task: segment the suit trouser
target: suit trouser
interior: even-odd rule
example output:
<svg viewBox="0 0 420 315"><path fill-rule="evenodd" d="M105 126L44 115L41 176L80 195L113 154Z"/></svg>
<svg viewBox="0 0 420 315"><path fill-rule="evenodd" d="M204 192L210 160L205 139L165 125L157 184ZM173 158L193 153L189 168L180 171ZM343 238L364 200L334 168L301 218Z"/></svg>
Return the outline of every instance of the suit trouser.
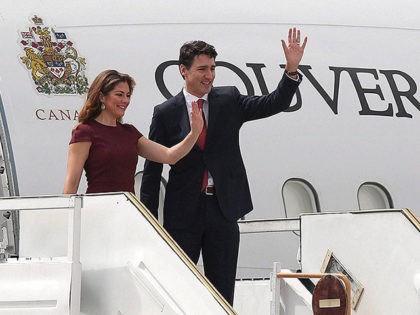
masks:
<svg viewBox="0 0 420 315"><path fill-rule="evenodd" d="M166 227L167 230L174 239L195 264L197 264L201 250L205 275L216 288L231 305L233 305L234 291L238 256L239 244L239 228L236 221L228 221L222 214L217 199L216 195L209 196L202 193L196 222L193 226L182 229L175 229L170 227Z"/></svg>

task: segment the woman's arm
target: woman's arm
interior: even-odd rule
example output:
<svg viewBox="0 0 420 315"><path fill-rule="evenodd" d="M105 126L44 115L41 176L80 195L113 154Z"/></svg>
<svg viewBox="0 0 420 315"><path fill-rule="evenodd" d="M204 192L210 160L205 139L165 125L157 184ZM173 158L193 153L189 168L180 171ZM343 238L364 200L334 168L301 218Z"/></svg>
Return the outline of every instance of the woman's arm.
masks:
<svg viewBox="0 0 420 315"><path fill-rule="evenodd" d="M149 160L160 163L170 164L174 164L182 158L189 152L196 142L202 130L204 124L202 114L202 110L199 109L197 104L193 102L190 122L191 128L190 133L180 142L172 147L168 148L145 137L142 137L138 140L137 149L139 155Z"/></svg>
<svg viewBox="0 0 420 315"><path fill-rule="evenodd" d="M84 165L88 157L91 144L91 142L77 142L69 145L68 159L67 166L67 172L63 192L65 194L73 194L77 193Z"/></svg>

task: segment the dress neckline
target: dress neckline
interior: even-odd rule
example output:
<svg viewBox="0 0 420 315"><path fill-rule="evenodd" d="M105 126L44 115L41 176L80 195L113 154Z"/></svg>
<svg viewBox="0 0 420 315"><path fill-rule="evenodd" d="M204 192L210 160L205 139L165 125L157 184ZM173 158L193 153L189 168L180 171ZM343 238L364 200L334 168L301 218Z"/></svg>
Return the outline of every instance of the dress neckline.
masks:
<svg viewBox="0 0 420 315"><path fill-rule="evenodd" d="M119 123L118 121L115 126L112 126L104 124L100 122L95 119L92 120L92 121L101 126L107 127L110 128L114 128L118 127Z"/></svg>

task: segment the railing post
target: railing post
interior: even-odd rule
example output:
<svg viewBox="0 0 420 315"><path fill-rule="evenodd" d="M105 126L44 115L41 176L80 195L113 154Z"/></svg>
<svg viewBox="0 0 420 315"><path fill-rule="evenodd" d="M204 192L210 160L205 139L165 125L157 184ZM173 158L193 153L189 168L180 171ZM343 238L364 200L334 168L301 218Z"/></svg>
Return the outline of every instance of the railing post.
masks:
<svg viewBox="0 0 420 315"><path fill-rule="evenodd" d="M282 315L284 314L284 310L282 306L281 307L280 291L280 287L281 281L279 277L277 277L277 274L279 274L281 270L281 266L279 262L274 262L273 267L273 272L271 273L270 280L271 287L272 297L270 308L270 314L273 315Z"/></svg>
<svg viewBox="0 0 420 315"><path fill-rule="evenodd" d="M75 262L80 262L80 254L81 220L82 196L74 196L74 209L69 211L68 239L68 251L67 255L69 260Z"/></svg>
<svg viewBox="0 0 420 315"><path fill-rule="evenodd" d="M83 198L82 196L74 196L74 209L69 211L68 242L68 258L71 262L72 270L71 294L70 315L80 315L81 295L81 274L80 251L81 227L81 210L82 206Z"/></svg>

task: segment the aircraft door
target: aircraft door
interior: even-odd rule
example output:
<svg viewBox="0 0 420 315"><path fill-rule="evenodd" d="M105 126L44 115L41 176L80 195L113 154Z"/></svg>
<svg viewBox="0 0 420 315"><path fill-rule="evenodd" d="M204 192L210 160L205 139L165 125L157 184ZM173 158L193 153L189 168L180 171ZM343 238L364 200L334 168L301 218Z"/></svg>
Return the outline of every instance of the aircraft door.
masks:
<svg viewBox="0 0 420 315"><path fill-rule="evenodd" d="M1 183L0 192L0 197L4 197L15 196L19 194L17 186L15 167L9 132L4 108L2 98L0 92L0 185Z"/></svg>
<svg viewBox="0 0 420 315"><path fill-rule="evenodd" d="M0 197L8 197L18 195L16 175L11 145L2 98L0 92L0 186ZM18 256L19 232L19 215L18 211L0 211L0 260L5 259L10 256Z"/></svg>

